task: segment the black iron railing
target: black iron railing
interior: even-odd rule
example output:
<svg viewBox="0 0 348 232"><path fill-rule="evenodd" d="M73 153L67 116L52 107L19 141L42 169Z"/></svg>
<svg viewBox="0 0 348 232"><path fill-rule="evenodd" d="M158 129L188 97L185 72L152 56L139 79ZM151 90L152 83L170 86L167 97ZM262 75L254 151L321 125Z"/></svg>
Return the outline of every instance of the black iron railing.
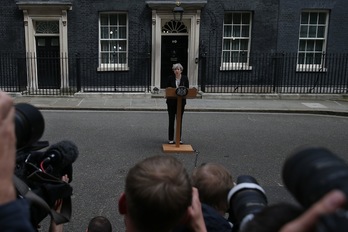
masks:
<svg viewBox="0 0 348 232"><path fill-rule="evenodd" d="M9 92L21 92L22 94L39 95L72 95L77 92L146 92L150 90L150 78L151 72L150 67L150 58L139 55L134 58L129 58L122 64L109 63L105 64L96 56L92 54L78 54L68 57L62 53L58 58L46 53L44 57L38 57L33 54L22 54L0 53L0 89Z"/></svg>
<svg viewBox="0 0 348 232"><path fill-rule="evenodd" d="M67 56L63 54L58 57L48 55L44 57L37 57L31 54L0 53L0 89L9 92L19 92L23 94L38 95L72 95L77 92L149 92L151 84L151 61L150 56L139 54L127 59L125 63L119 64L110 62L105 63L94 54L78 54ZM265 54L251 54L246 57L234 57L234 61L244 61L238 62L223 63L221 57L205 55L199 58L198 88L202 91L208 93L267 93L308 94L312 93L323 94L340 94L348 92L348 54L323 54L320 64L314 64L308 65L298 64L297 54L285 53L269 53Z"/></svg>
<svg viewBox="0 0 348 232"><path fill-rule="evenodd" d="M298 64L297 54L273 53L267 54L252 54L247 57L243 57L239 59L235 58L236 62L225 63L221 62L222 58L214 56L204 56L200 59L201 68L199 78L199 86L203 92L218 93L290 93L298 94L299 93L318 93L323 94L328 93L332 94L347 93L348 83L348 54L323 54L319 64ZM246 61L242 63L237 60Z"/></svg>

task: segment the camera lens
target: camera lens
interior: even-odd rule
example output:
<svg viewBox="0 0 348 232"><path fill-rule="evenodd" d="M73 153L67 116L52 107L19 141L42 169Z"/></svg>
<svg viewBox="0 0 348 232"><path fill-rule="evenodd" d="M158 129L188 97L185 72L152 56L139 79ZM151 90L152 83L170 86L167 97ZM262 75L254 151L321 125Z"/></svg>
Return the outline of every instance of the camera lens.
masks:
<svg viewBox="0 0 348 232"><path fill-rule="evenodd" d="M44 119L40 111L35 107L29 104L25 103L20 103L15 105L15 130L17 142L17 150L31 145L39 140L43 134L44 130Z"/></svg>
<svg viewBox="0 0 348 232"><path fill-rule="evenodd" d="M246 175L242 175L237 178L237 185L233 188L231 190L228 196L230 208L229 211L229 220L234 224L243 226L244 222L241 221L247 221L250 219L246 219L248 216L257 213L267 205L267 198L263 189L258 183L254 177Z"/></svg>
<svg viewBox="0 0 348 232"><path fill-rule="evenodd" d="M284 184L297 200L300 203L307 208L324 196L325 194L334 189L339 189L348 194L348 165L341 159L325 148L317 148L307 148L299 151L288 157L283 167L282 173Z"/></svg>

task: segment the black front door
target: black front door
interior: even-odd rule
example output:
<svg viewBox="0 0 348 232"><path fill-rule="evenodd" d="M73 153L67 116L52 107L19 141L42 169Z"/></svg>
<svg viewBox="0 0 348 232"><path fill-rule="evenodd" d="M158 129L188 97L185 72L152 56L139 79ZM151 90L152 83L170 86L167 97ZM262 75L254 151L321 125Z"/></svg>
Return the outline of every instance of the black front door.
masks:
<svg viewBox="0 0 348 232"><path fill-rule="evenodd" d="M163 35L161 43L162 44L161 55L161 88L166 88L167 79L169 75L173 74L172 65L176 63L180 63L184 69L182 74L187 75L188 48L188 36L184 35L180 36L176 35L168 35L170 36Z"/></svg>
<svg viewBox="0 0 348 232"><path fill-rule="evenodd" d="M60 89L60 56L59 37L36 37L37 64L38 86L39 89Z"/></svg>

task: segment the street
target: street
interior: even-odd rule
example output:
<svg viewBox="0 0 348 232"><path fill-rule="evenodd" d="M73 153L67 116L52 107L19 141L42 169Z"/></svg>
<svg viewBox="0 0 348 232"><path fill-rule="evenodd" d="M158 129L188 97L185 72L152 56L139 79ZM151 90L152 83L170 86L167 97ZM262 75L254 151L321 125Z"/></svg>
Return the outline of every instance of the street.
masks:
<svg viewBox="0 0 348 232"><path fill-rule="evenodd" d="M185 112L183 119L183 141L193 146L197 153L189 153L175 154L162 152L162 144L167 142L167 112L117 111L44 111L43 113L46 125L45 132L41 140L47 140L52 144L66 139L75 142L80 152L78 159L74 164L74 179L72 183L74 189L72 221L64 226L64 231L84 231L89 221L93 216L100 215L108 217L112 223L115 231L124 231L123 218L118 214L117 207L118 198L124 187L124 180L128 169L141 159L154 155L173 155L182 161L190 173L196 166L206 162L214 162L223 164L230 170L235 180L238 175L245 174L254 176L265 190L270 204L281 201L294 201L292 197L285 189L282 183L281 169L286 156L297 147L303 145L315 145L327 147L348 161L348 146L347 142L348 118L333 116L294 114L239 113L211 113Z"/></svg>

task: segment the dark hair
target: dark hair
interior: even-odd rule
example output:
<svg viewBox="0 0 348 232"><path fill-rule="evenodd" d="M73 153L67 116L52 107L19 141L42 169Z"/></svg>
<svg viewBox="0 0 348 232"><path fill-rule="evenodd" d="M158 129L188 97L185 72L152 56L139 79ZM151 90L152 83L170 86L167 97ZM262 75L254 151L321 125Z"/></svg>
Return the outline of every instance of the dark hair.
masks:
<svg viewBox="0 0 348 232"><path fill-rule="evenodd" d="M88 232L112 232L112 226L110 222L106 217L101 216L97 216L93 218L92 218L89 223L88 228Z"/></svg>
<svg viewBox="0 0 348 232"><path fill-rule="evenodd" d="M191 205L192 195L192 185L188 174L182 163L172 156L159 156L161 155L147 158L140 162L130 169L126 179L126 183L125 190L127 206L127 213L130 217L136 228L142 231L149 231L153 232L162 231L169 231L182 219L186 212L187 208Z"/></svg>

